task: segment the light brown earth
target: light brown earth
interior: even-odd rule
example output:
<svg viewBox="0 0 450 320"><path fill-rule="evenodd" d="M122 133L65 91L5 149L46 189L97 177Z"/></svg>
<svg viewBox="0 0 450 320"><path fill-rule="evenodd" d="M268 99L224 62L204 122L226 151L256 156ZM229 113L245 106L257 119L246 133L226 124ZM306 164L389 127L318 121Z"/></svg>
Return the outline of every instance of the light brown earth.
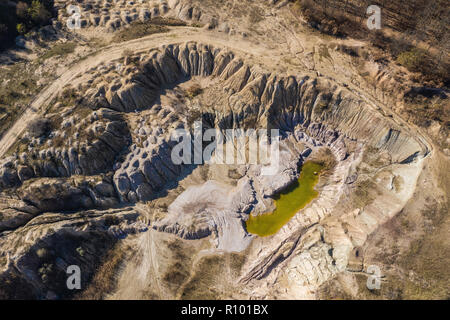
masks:
<svg viewBox="0 0 450 320"><path fill-rule="evenodd" d="M305 25L291 11L287 2L222 1L216 8L210 1L170 1L167 15L183 19L178 3L193 3L218 21L202 28L191 26L170 27L170 31L120 43L111 43L85 52L85 56L72 55L44 60L42 68L60 75L38 93L28 108L0 139L0 159L12 154L32 121L43 116L54 117L67 112L67 108L58 109L61 92L68 88L83 88L76 95L88 97L91 89L98 90L95 80L103 76L101 67L122 63L130 68L123 77L139 74L126 59L147 59L151 52L162 52L165 45L184 48L185 44L230 52L248 67L254 80L261 71L280 81L287 77L310 78L307 86L337 96L338 91L350 99L329 117L319 104L311 103L311 121L321 122L340 135L336 143L307 126L295 126L283 145L288 150L281 166L288 173L285 178L261 179L257 167L200 166L153 200L135 200L128 194L120 194L118 169L101 172L69 174L68 177L39 176L14 188L3 188L4 210L15 226L0 229L4 254L0 257L0 277L13 279L12 274L47 298L64 297L67 293L59 287L51 288L43 280L23 276L29 270L36 272L47 260L32 253L42 247L51 248L67 227L86 240L105 232L105 241L114 245L97 252L82 241L77 249L77 259L86 264L79 247L100 258L88 262L89 274L95 278L84 283L88 289L74 298L105 298L105 299L201 299L256 298L256 299L448 298L448 221L449 157L439 148L429 133L406 121L395 111L399 109L396 93L401 86L393 78L403 73L406 87L408 74L392 63L387 67L363 56L353 57L338 49L344 45L360 52L371 52L368 44L360 40L330 38ZM236 231L231 214L245 214L236 208L213 223L218 232L205 237L181 237L179 232L172 231L185 215L191 215L196 224L183 226L197 235L200 223L227 209L218 204L205 207L208 214L192 209L203 197L187 196L194 186L205 194L215 191L218 180L224 193L245 195L246 178L256 185L253 190L257 199L253 214L260 213L271 202L262 198L277 183L285 184L294 179L296 171L294 160L307 158L302 152L308 147L313 151L309 159L323 160L325 148L331 150L325 160L333 159L334 166L319 181L320 196L276 234L265 239L247 235L243 228ZM224 75L197 76L177 84L160 97L162 109L175 110L173 106L181 103L190 107L198 103L205 113L210 105L223 118L232 108L233 98L249 104L257 100L246 79L243 87L230 94L222 88L237 86L242 80L238 71L226 80ZM35 205L34 193L42 193L44 199L55 197L51 188L40 190L60 178L66 185L57 185L60 192L80 187L87 179L96 193L100 184L112 184L115 196L103 199L104 193L96 194L103 206L90 208L85 199L79 202L88 207L66 212L64 207L54 210ZM120 112L121 121L128 126L133 145L138 145L139 119L154 119L159 125L164 121L152 113L152 106L135 112ZM368 265L379 265L384 276L381 291L371 291L365 287ZM91 26L78 32L85 42L112 38L103 28ZM196 98L180 100L177 93L186 91L197 81L205 91ZM84 217L75 226L67 222L87 212L98 217L95 224ZM127 219L108 221L112 209L118 214L130 213ZM72 259L58 250L48 258ZM126 145L123 156L140 158ZM110 85L122 75L108 71ZM30 244L17 247L16 243L25 237ZM230 230L234 240L221 242ZM45 227L40 220L56 218ZM170 210L174 202L185 210ZM236 200L240 206L251 200ZM106 290L99 283L106 282L110 284ZM117 237L117 232L124 232L126 237ZM261 108L268 108L274 97ZM119 262L112 265L104 258ZM397 132L401 138L391 138ZM376 87L383 82L383 90Z"/></svg>

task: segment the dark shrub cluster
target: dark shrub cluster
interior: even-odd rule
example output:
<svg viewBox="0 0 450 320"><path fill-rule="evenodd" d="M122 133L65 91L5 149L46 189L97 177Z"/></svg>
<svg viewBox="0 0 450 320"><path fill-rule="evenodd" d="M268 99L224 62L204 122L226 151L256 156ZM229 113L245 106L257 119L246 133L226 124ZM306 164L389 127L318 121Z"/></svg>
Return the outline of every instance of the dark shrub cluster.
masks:
<svg viewBox="0 0 450 320"><path fill-rule="evenodd" d="M4 49L12 45L16 36L21 34L25 34L34 28L48 24L53 15L53 0L0 0L0 49Z"/></svg>

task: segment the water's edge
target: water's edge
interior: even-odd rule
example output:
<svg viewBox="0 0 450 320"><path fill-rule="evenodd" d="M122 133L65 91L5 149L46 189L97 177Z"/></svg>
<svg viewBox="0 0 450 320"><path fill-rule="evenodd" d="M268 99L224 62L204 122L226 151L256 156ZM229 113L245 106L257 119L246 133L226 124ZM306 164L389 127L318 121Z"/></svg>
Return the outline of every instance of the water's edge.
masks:
<svg viewBox="0 0 450 320"><path fill-rule="evenodd" d="M318 181L320 173L323 168L323 165L312 161L308 161L302 166L299 178L278 194L274 198L276 208L272 213L268 213L256 216L251 215L246 223L247 231L252 234L255 234L259 236L267 236L272 235L279 231L298 211L306 207L312 200L316 198L319 194L314 188Z"/></svg>

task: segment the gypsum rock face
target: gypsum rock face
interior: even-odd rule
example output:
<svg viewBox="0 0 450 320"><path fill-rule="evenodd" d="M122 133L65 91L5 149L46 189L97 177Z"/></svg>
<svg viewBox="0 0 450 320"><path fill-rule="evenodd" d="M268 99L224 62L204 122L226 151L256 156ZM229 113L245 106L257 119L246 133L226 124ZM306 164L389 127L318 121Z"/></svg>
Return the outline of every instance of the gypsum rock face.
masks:
<svg viewBox="0 0 450 320"><path fill-rule="evenodd" d="M56 299L69 298L74 294L74 290L68 290L66 285L67 275L67 267L71 265L78 265L82 271L81 276L82 286L85 287L90 281L103 257L118 241L128 235L146 231L148 226L139 219L140 214L130 208L102 211L88 211L71 214L44 214L34 219L22 228L6 233L0 233L0 255L2 263L0 265L0 278L5 285L1 288L0 293L8 298L25 299ZM11 281L7 286L3 279Z"/></svg>
<svg viewBox="0 0 450 320"><path fill-rule="evenodd" d="M321 79L313 79L298 77L279 77L247 67L238 72L245 64L236 61L225 65L217 81L228 81L225 86L222 85L223 99L229 98L230 104L222 102L207 111L211 121L219 128L236 127L250 127L255 124L279 127L311 142L311 146L328 144L340 161L332 180L344 182L349 175L351 164L357 161L358 152L353 153L346 148L346 144L355 142L363 146L373 146L389 154L394 163L411 169L413 177L418 169L413 167L414 163L429 153L426 144L409 134L406 128L403 128L392 120L385 118L346 89L339 88L329 81ZM324 190L317 202L305 210L304 214L295 216L271 241L282 243L294 235L302 239L304 234L298 234L299 230L304 231L332 213L333 199L338 198L343 191L336 187L341 184L332 184L328 190ZM246 266L244 279L250 283L256 279L277 276L278 259L273 260L274 248L268 243L263 243L258 254L249 258L252 264ZM377 225L392 215L401 203L385 215L374 209L352 214L349 219L356 218L362 231L358 236L358 241L362 241ZM345 253L352 249L352 242L347 238L348 242L338 247L336 240L338 232L334 232L335 237L332 241L333 254L338 270L345 269L346 262ZM291 244L287 244L281 256L287 263L294 249L288 248ZM213 57L220 55L222 51L215 49ZM294 238L291 246L295 247L298 241ZM244 121L252 118L251 122ZM399 201L392 198L392 202Z"/></svg>
<svg viewBox="0 0 450 320"><path fill-rule="evenodd" d="M210 119L220 127L238 127L249 115L255 118L254 123L264 123L290 131L295 130L295 135L301 139L307 139L313 146L328 145L342 163L338 165L333 181L346 181L352 164L362 154L354 155L347 150L346 144L357 144L360 151L365 146L375 147L381 153L388 153L392 164L405 165L419 161L428 154L428 147L420 137L413 137L407 130L393 121L384 117L347 90L338 88L328 81L304 78L300 80L264 75L257 80L250 87L248 82L253 79L245 69L224 86L224 90L237 95L231 102L233 114L225 117L218 102L219 109L209 110ZM308 228L329 215L333 210L323 208L332 208L345 189L341 188L341 184L334 184L328 188L317 202L302 215L298 215L276 235L281 242L295 230ZM337 266L333 268L327 255L325 261L330 271L322 274L309 273L301 266L298 277L309 280L311 286L318 285L336 272L341 271L346 267L349 253L355 245L348 238L340 244L333 239L333 246L317 244L319 252L323 253L322 246L327 250L334 249L331 259ZM366 211L361 217L361 223L366 224L370 216L375 217L376 224L370 223L371 228L360 227L364 234L358 235L358 241L362 241L379 225L391 217L402 204L396 197L397 204L382 214L376 209ZM268 244L266 252L259 254L255 261L253 271L243 278L247 281L268 276L268 272L261 271L261 266L265 266L266 270L271 270L279 264L270 260L273 255L273 248ZM418 168L410 168L412 177L416 176ZM266 105L266 110L260 109L263 100ZM290 258L289 254L283 255L284 259ZM170 230L177 233L180 229Z"/></svg>
<svg viewBox="0 0 450 320"><path fill-rule="evenodd" d="M17 156L4 159L0 166L0 190L17 186L30 179L42 177L69 177L75 175L93 175L110 171L117 155L129 144L130 134L126 123L119 113L106 109L100 109L91 113L84 119L73 116L61 122L60 127L52 131L44 140L41 145L34 139L28 146L29 151Z"/></svg>
<svg viewBox="0 0 450 320"><path fill-rule="evenodd" d="M336 141L342 146L335 147L337 159L344 159L348 156L345 146L346 140L361 142L392 154L393 162L407 162L428 153L426 145L419 139L414 138L393 121L386 119L346 89L340 88L329 80L276 76L245 65L242 61L227 51L193 43L182 45L170 45L140 57L141 68L133 68L134 72L121 81L124 85L111 84L107 90L102 84L98 90L108 92L102 102L111 108L126 111L149 107L159 96L161 87L172 85L186 80L193 76L208 76L218 82L219 99L205 105L214 105L214 109L205 107L204 115L212 125L218 128L247 128L256 127L277 128L290 133L299 125L310 138L320 143L328 145ZM169 181L179 170L166 161L156 167L151 161L140 158L140 154L146 155L155 153L153 145L150 149L135 147L127 161L115 175L115 180L122 197L131 201L147 199L164 184L164 172L169 175ZM163 145L160 157L154 157L157 162L160 158L167 160L171 151L171 144L167 138ZM145 183L138 193L137 189L141 183ZM100 96L96 92L91 99Z"/></svg>
<svg viewBox="0 0 450 320"><path fill-rule="evenodd" d="M207 14L203 14L200 8L184 1L145 0L131 1L116 1L108 0L102 1L84 0L80 0L75 4L80 10L80 26L82 29L89 28L96 28L108 32L114 32L135 22L145 22L158 17L170 17L179 19L186 22L198 22L206 24L215 25L215 19ZM54 7L58 14L58 21L65 27L71 14L67 10L70 3L62 0L55 0Z"/></svg>
<svg viewBox="0 0 450 320"><path fill-rule="evenodd" d="M102 208L109 208L117 206L119 203L118 196L114 188L111 177L93 176L88 177L66 178L42 178L26 182L20 187L14 190L14 196L8 196L4 195L0 197L0 209L1 213L0 226L0 232L10 230L14 230L24 225L35 217L44 212L70 211L83 209Z"/></svg>
<svg viewBox="0 0 450 320"><path fill-rule="evenodd" d="M265 176L261 174L263 166L259 165L242 165L238 170L245 173L243 177L238 180L235 187L222 184L218 181L210 180L201 185L190 187L179 196L169 207L167 217L157 222L153 226L156 230L175 234L183 239L200 239L213 235L215 245L219 250L237 252L244 250L253 238L247 232L244 225L250 213L259 212L264 213L269 210L266 205L264 199L289 185L294 180L298 177L298 171L299 161L303 162L307 156L305 149L288 147L286 140L281 142L281 151L279 167L276 176ZM214 171L214 166L209 168Z"/></svg>
<svg viewBox="0 0 450 320"><path fill-rule="evenodd" d="M101 208L115 207L118 203L117 195L111 182L98 177L84 177L77 181L69 179L59 178L47 178L39 179L30 183L27 183L17 190L18 197L27 204L33 207L37 208L38 212L67 211L80 209Z"/></svg>
<svg viewBox="0 0 450 320"><path fill-rule="evenodd" d="M362 141L376 146L389 152L395 151L393 161L407 162L428 152L422 143L409 136L391 121L385 119L369 108L365 108L362 102L345 89L338 88L328 81L304 78L298 80L294 77L279 77L250 68L232 54L226 51L192 43L184 45L174 45L161 48L141 57L142 69L135 68L128 78L123 80L131 88L136 87L140 88L121 92L121 96L131 97L117 102L127 110L144 106L135 103L133 92L151 91L152 97L146 104L157 98L155 94L162 86L175 83L194 75L211 76L220 83L224 83L221 97L214 109L206 110L209 118L209 122L220 128L239 127L247 127L253 124L264 127L275 127L291 131L298 125L313 139L329 145L334 141L342 145L335 148L339 159L344 159L347 155L345 148L345 139ZM169 181L173 180L182 169L173 165L169 159L172 144L166 140L146 150L135 146L127 160L115 174L115 183L123 201L135 201L149 199ZM100 97L105 88L102 84L91 99ZM14 168L8 168L3 176L14 177L15 173ZM113 82L107 92L117 87ZM114 108L114 102L112 98L108 106ZM150 155L149 161L144 159ZM132 107L126 107L131 102Z"/></svg>

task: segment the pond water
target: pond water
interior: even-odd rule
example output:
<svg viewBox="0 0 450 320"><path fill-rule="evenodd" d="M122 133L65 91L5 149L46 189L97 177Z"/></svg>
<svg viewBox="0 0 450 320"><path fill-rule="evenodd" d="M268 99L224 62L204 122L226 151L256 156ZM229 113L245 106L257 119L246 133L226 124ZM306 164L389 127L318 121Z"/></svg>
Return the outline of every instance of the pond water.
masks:
<svg viewBox="0 0 450 320"><path fill-rule="evenodd" d="M267 213L257 216L253 216L251 215L246 224L248 232L254 234L261 236L266 236L273 235L295 215L298 211L302 209L315 198L320 194L314 189L314 188L318 181L320 172L323 168L321 164L309 161L303 164L299 178L285 189L281 192L273 197L276 208L272 213Z"/></svg>

